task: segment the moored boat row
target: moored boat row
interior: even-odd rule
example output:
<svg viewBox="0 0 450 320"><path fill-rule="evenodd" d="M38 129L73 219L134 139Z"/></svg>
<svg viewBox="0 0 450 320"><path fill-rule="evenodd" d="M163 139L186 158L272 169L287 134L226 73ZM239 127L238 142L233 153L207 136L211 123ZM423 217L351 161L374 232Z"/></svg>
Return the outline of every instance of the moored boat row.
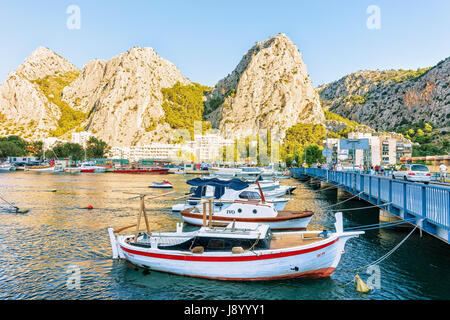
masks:
<svg viewBox="0 0 450 320"><path fill-rule="evenodd" d="M140 195L141 202L137 225L129 226L137 228L134 234L120 235L128 227L116 230L112 228L108 229L114 259L123 259L139 267L147 269L187 276L211 279L241 281L276 280L294 278L318 278L330 276L337 267L344 251L346 241L363 233L362 231L348 232L343 231L342 213L336 213L335 232L323 230L307 231L307 227L314 214L312 211L287 211L283 208L290 199L265 196L282 187L279 183L255 180L254 183L235 178L223 179L213 177L192 179L186 182L192 187L190 192L183 197L175 198L184 202L173 205L172 210L179 213L185 224L201 227L194 231L183 231L183 223L178 223L175 232L151 232L145 210L144 195ZM142 214L146 225L146 232L141 232L139 228Z"/></svg>

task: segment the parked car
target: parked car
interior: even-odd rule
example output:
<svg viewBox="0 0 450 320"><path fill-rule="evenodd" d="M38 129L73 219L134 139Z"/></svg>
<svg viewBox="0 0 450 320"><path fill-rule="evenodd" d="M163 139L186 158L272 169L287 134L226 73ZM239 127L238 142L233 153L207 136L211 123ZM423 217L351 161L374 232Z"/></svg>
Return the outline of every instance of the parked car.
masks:
<svg viewBox="0 0 450 320"><path fill-rule="evenodd" d="M407 164L401 166L400 169L393 172L392 177L394 179L402 179L406 181L410 181L421 182L428 184L431 180L431 175L430 171L427 166L419 164Z"/></svg>

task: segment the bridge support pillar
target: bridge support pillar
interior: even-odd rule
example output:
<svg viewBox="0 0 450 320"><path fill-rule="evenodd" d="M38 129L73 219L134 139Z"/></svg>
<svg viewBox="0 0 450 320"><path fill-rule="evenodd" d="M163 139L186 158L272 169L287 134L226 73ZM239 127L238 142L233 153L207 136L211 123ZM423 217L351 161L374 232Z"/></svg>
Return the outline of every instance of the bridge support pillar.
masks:
<svg viewBox="0 0 450 320"><path fill-rule="evenodd" d="M323 188L331 187L334 185L321 180L320 187Z"/></svg>
<svg viewBox="0 0 450 320"><path fill-rule="evenodd" d="M352 197L354 196L350 193L340 188L337 188L337 198L340 199L347 199ZM357 199L356 197L355 199Z"/></svg>
<svg viewBox="0 0 450 320"><path fill-rule="evenodd" d="M402 219L394 215L388 211L383 209L379 209L379 221L382 222L396 222L402 220Z"/></svg>

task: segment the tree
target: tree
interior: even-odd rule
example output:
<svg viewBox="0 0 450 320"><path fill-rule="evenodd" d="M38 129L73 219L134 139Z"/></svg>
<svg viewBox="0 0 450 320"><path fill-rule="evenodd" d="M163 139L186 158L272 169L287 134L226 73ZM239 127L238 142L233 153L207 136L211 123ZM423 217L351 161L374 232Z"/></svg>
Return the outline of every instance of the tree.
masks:
<svg viewBox="0 0 450 320"><path fill-rule="evenodd" d="M109 152L110 148L107 144L107 143L100 139L98 139L94 137L90 137L90 138L87 143L86 150L86 154L88 158L104 158L105 154Z"/></svg>
<svg viewBox="0 0 450 320"><path fill-rule="evenodd" d="M26 148L27 144L27 142L18 136L12 135L14 136L2 137L0 139L0 157L3 158L7 158L8 156L15 157L26 156L27 152Z"/></svg>
<svg viewBox="0 0 450 320"><path fill-rule="evenodd" d="M73 160L82 160L84 157L84 152L83 148L80 144L74 143L57 143L55 147L51 150L46 151L45 156L46 154L46 158L69 158Z"/></svg>
<svg viewBox="0 0 450 320"><path fill-rule="evenodd" d="M22 150L18 145L13 142L9 141L0 141L0 158L7 158L8 156L13 157L25 156L25 152L23 148Z"/></svg>
<svg viewBox="0 0 450 320"><path fill-rule="evenodd" d="M306 163L309 165L319 162L321 163L325 161L325 159L322 154L322 152L323 148L319 147L318 145L312 144L313 145L308 145L305 149L305 153Z"/></svg>

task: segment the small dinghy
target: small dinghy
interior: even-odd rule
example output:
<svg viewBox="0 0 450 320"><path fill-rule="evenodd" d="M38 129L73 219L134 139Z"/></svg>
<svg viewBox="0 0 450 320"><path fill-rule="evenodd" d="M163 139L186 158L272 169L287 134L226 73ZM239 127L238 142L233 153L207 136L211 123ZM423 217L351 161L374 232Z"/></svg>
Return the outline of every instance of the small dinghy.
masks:
<svg viewBox="0 0 450 320"><path fill-rule="evenodd" d="M173 188L172 182L165 180L161 182L154 182L148 187L151 188L162 188L166 189L169 188Z"/></svg>
<svg viewBox="0 0 450 320"><path fill-rule="evenodd" d="M280 233L273 234L268 225L252 223L245 223L233 222L225 227L212 227L210 214L209 225L204 213L203 227L196 231L186 232L182 230L183 223L177 224L176 232L151 233L144 206L144 196L141 195L141 208L138 218L138 223L130 227L136 227L136 233L131 235L122 235L118 233L129 227L116 230L108 227L108 231L114 259L124 259L135 265L146 269L180 275L210 279L240 281L275 280L297 278L320 278L330 276L337 267L343 253L346 241L365 232L362 231L344 232L341 212L336 213L335 232L321 231L311 231ZM146 221L147 232L138 232L142 212Z"/></svg>

